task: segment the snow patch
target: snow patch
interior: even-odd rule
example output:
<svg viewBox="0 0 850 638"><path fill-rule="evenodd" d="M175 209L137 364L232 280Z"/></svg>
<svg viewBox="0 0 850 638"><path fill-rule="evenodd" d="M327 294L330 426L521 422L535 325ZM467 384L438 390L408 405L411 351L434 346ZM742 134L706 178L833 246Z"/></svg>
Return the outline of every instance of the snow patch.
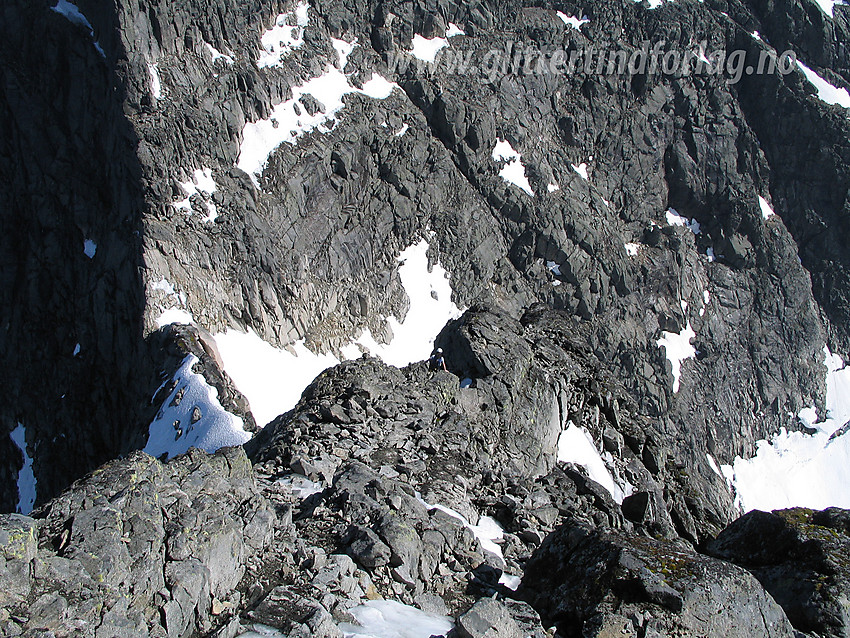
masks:
<svg viewBox="0 0 850 638"><path fill-rule="evenodd" d="M834 6L837 4L844 4L843 2L836 0L815 0L818 5L824 13L828 15L832 18L834 18Z"/></svg>
<svg viewBox="0 0 850 638"><path fill-rule="evenodd" d="M665 348L666 357L671 364L672 372L674 380L673 385L673 393L678 392L680 386L681 366L683 361L687 359L692 358L696 355L696 350L690 343L696 336L688 318L686 327L678 333L663 331L662 336L656 342L657 346ZM683 311L687 312L687 304L682 302Z"/></svg>
<svg viewBox="0 0 850 638"><path fill-rule="evenodd" d="M833 85L823 78L813 70L797 60L797 64L807 79L816 89L818 98L825 103L833 105L837 104L845 108L850 108L850 95L846 89L837 87Z"/></svg>
<svg viewBox="0 0 850 638"><path fill-rule="evenodd" d="M400 129L394 133L395 138L396 137L400 137L404 135L409 129L410 128L408 124L404 123Z"/></svg>
<svg viewBox="0 0 850 638"><path fill-rule="evenodd" d="M57 4L50 8L55 12L63 16L72 23L88 30L95 48L102 57L105 58L105 53L101 46L95 37L94 29L89 21L76 5L66 0L58 0Z"/></svg>
<svg viewBox="0 0 850 638"><path fill-rule="evenodd" d="M84 253L89 259L93 259L96 253L97 249L97 243L90 239L85 239L83 247Z"/></svg>
<svg viewBox="0 0 850 638"><path fill-rule="evenodd" d="M194 320L191 314L185 310L176 307L172 307L163 310L157 320L157 326L161 328L172 323L187 324L193 324Z"/></svg>
<svg viewBox="0 0 850 638"><path fill-rule="evenodd" d="M309 351L303 339L293 344L290 351L276 348L265 341L250 329L247 333L229 328L226 332L214 335L226 371L242 394L248 399L252 413L258 425L264 426L278 416L293 408L300 398L304 388L317 376L327 368L338 364L339 360L331 354L319 354Z"/></svg>
<svg viewBox="0 0 850 638"><path fill-rule="evenodd" d="M338 61L337 68L343 72L347 64L347 60L359 40L356 38L350 43L340 39L336 39L332 38L331 41L332 45L336 52L338 57Z"/></svg>
<svg viewBox="0 0 850 638"><path fill-rule="evenodd" d="M503 538L504 531L500 524L491 517L487 516L480 516L477 525L471 524L468 519L454 509L438 504L431 504L422 499L417 493L417 498L428 510L437 509L460 521L464 526L470 530L479 541L483 550L491 553L503 559L501 547L495 542Z"/></svg>
<svg viewBox="0 0 850 638"><path fill-rule="evenodd" d="M521 577L504 573L502 573L499 579L498 583L503 585L512 591L516 591L521 583Z"/></svg>
<svg viewBox="0 0 850 638"><path fill-rule="evenodd" d="M850 420L850 370L840 356L834 355L825 348L827 375L826 417L819 421L813 408L804 409L798 414L801 421L816 432L810 435L802 432L787 432L784 428L770 441L758 441L756 455L747 461L738 456L731 465L721 467L736 492L736 501L745 512L755 509L767 511L793 507L820 509L832 506L846 508L850 507L850 434L844 427Z"/></svg>
<svg viewBox="0 0 850 638"><path fill-rule="evenodd" d="M414 57L425 62L432 63L436 60L437 53L449 44L447 39L438 37L429 39L425 38L419 34L415 34L412 40L410 54Z"/></svg>
<svg viewBox="0 0 850 638"><path fill-rule="evenodd" d="M706 256L709 263L714 262L716 259L715 253L713 247L707 247L706 252Z"/></svg>
<svg viewBox="0 0 850 638"><path fill-rule="evenodd" d="M560 269L560 265L556 262L552 261L546 261L546 267L556 276L562 276L562 273Z"/></svg>
<svg viewBox="0 0 850 638"><path fill-rule="evenodd" d="M706 458L709 465L713 472L721 478L725 478L717 462L714 457L710 454L706 452Z"/></svg>
<svg viewBox="0 0 850 638"><path fill-rule="evenodd" d="M445 37L448 38L456 36L466 35L464 31L457 25L453 23L449 23L446 32Z"/></svg>
<svg viewBox="0 0 850 638"><path fill-rule="evenodd" d="M670 208L666 211L665 215L668 225L675 226L681 226L687 228L696 235L700 234L701 227L699 222L695 219L689 219L680 215L674 208Z"/></svg>
<svg viewBox="0 0 850 638"><path fill-rule="evenodd" d="M290 486L294 496L302 500L306 499L315 494L320 493L324 490L324 486L320 483L311 480L305 476L298 474L292 474L288 476L277 480L277 484Z"/></svg>
<svg viewBox="0 0 850 638"><path fill-rule="evenodd" d="M81 344L77 343L74 348L72 357L73 356L77 357L76 356L80 354L81 350Z"/></svg>
<svg viewBox="0 0 850 638"><path fill-rule="evenodd" d="M261 37L261 43L263 51L256 61L258 68L281 66L285 58L295 49L300 47L304 41L304 31L309 22L309 5L306 1L298 2L293 12L278 14L274 26L264 32Z"/></svg>
<svg viewBox="0 0 850 638"><path fill-rule="evenodd" d="M638 255L641 249L642 244L630 242L623 245L626 251L626 252L630 257L634 257Z"/></svg>
<svg viewBox="0 0 850 638"><path fill-rule="evenodd" d="M231 65L235 63L232 53L228 54L225 54L216 49L212 44L205 42L206 48L210 52L212 59L213 64L220 59L229 65Z"/></svg>
<svg viewBox="0 0 850 638"><path fill-rule="evenodd" d="M18 471L17 484L19 498L16 508L16 512L25 515L29 515L32 511L36 498L36 489L37 481L34 475L33 468L33 459L29 454L27 449L26 434L25 427L19 422L14 430L10 433L10 437L20 451L23 457L23 467Z"/></svg>
<svg viewBox="0 0 850 638"><path fill-rule="evenodd" d="M492 153L492 159L498 162L503 161L507 162L502 168L499 173L500 177L507 182L516 185L529 195L534 197L534 193L529 183L525 172L525 168L521 161L521 155L505 140L498 140Z"/></svg>
<svg viewBox="0 0 850 638"><path fill-rule="evenodd" d="M194 171L190 180L179 185L186 195L185 199L173 204L178 210L184 210L188 216L192 214L191 198L197 194L201 196L208 213L202 220L209 223L214 222L218 216L216 205L212 202L210 196L217 190L217 186L212 176L211 168L202 168Z"/></svg>
<svg viewBox="0 0 850 638"><path fill-rule="evenodd" d="M339 627L345 638L427 638L446 635L453 629L454 624L450 617L426 613L414 607L390 600L371 600L348 610L358 624L340 623Z"/></svg>
<svg viewBox="0 0 850 638"><path fill-rule="evenodd" d="M590 478L604 487L618 504L622 504L625 494L622 488L615 483L596 447L591 436L584 428L580 428L570 421L567 428L561 432L557 445L557 461L562 462L568 462L584 467Z"/></svg>
<svg viewBox="0 0 850 638"><path fill-rule="evenodd" d="M237 166L251 176L256 185L256 176L262 172L272 152L284 142L294 145L300 136L316 129L323 133L330 130L329 126L344 105L342 98L350 93L360 93L376 99L386 99L397 85L374 73L371 79L358 89L351 85L348 78L337 67L329 65L324 74L308 80L305 84L291 88L293 97L275 106L269 118L244 124ZM295 106L303 95L311 95L324 107L311 116L302 105Z"/></svg>
<svg viewBox="0 0 850 638"><path fill-rule="evenodd" d="M164 402L157 415L149 427L149 436L144 452L157 458L165 454L170 458L186 452L191 447L199 448L211 453L223 447L245 444L252 436L245 431L242 419L226 411L219 402L217 389L207 383L204 377L193 372L192 368L199 360L194 354L188 354L173 377L176 385Z"/></svg>
<svg viewBox="0 0 850 638"><path fill-rule="evenodd" d="M561 19L565 25L570 26L575 29L579 30L583 24L589 23L589 19L585 16L580 19L576 17L571 17L560 11L556 12L557 17Z"/></svg>
<svg viewBox="0 0 850 638"><path fill-rule="evenodd" d="M378 74L373 73L371 79L364 83L360 92L369 97L375 99L385 99L389 97L394 89L399 87L396 83L387 80Z"/></svg>
<svg viewBox="0 0 850 638"><path fill-rule="evenodd" d="M150 78L150 84L152 96L157 100L161 99L163 94L161 81L158 69L158 63L149 63L147 65Z"/></svg>
<svg viewBox="0 0 850 638"><path fill-rule="evenodd" d="M317 354L308 350L303 341L295 342L291 352L277 348L265 342L253 332L245 333L233 329L215 336L225 369L240 391L247 397L257 423L262 426L295 406L303 390L319 373L340 362L333 354ZM426 239L400 252L399 277L409 299L409 309L403 322L392 316L386 318L394 338L387 344L378 343L367 329L351 344L340 349L344 357L354 360L365 350L388 364L400 367L430 357L437 334L449 320L459 317L463 313L452 301L452 291L448 274L442 266L435 263L429 272L427 253L429 245Z"/></svg>
<svg viewBox="0 0 850 638"><path fill-rule="evenodd" d="M551 193L560 190L560 189L559 185L553 182L550 182L547 186L547 192Z"/></svg>
<svg viewBox="0 0 850 638"><path fill-rule="evenodd" d="M764 197L758 196L759 203L762 215L765 220L767 220L774 216L775 214L774 210Z"/></svg>
<svg viewBox="0 0 850 638"><path fill-rule="evenodd" d="M571 164L571 166L575 172L579 174L585 181L589 180L588 172L586 163L582 163L578 165Z"/></svg>

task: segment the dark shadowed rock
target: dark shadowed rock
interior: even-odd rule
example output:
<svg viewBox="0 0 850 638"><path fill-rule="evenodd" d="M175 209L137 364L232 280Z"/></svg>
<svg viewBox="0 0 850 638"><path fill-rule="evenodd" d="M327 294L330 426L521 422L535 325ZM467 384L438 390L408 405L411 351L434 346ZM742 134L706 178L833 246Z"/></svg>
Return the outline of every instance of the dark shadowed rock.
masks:
<svg viewBox="0 0 850 638"><path fill-rule="evenodd" d="M694 553L686 544L589 529L567 524L555 531L529 560L519 593L538 610L546 623L556 623L567 636L578 632L588 636L633 635L710 637L763 635L793 637L794 632L783 611L748 572L727 563Z"/></svg>
<svg viewBox="0 0 850 638"><path fill-rule="evenodd" d="M805 633L840 638L850 635L850 516L847 510L831 508L820 512L806 509L779 510L769 513L755 510L735 521L708 545L708 551L713 555L748 569L784 609L795 628Z"/></svg>

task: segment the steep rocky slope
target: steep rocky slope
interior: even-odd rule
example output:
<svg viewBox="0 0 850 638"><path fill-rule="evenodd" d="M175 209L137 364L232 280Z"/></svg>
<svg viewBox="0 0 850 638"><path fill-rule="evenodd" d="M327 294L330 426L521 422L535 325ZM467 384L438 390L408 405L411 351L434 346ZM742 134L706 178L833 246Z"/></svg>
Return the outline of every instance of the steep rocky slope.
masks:
<svg viewBox="0 0 850 638"><path fill-rule="evenodd" d="M791 49L820 76L840 87L850 82L847 8L805 0L773 2L489 2L195 2L7 2L0 9L0 217L2 421L0 441L0 502L4 511L26 510L20 481L31 464L37 513L3 518L6 595L0 617L8 633L46 629L90 635L234 635L249 618L306 635L335 635L353 607L378 595L457 616L493 590L514 597L499 575L524 576L519 602L476 606L456 630L469 636L492 620L505 635L557 625L562 635L759 632L846 632L847 565L833 560L821 584L831 592L794 610L770 574L792 570L741 556L747 535L730 527L734 549L714 538L741 513L716 465L754 454L757 440L800 427L799 410L825 402L823 350L849 355L847 109L823 101L799 66L772 73L607 72L581 63L571 73L552 71L543 53L609 51L745 52L745 64ZM166 463L142 456L151 424L174 418L175 439L207 423L199 406L181 409L192 361L199 385L248 439L263 424L228 374L215 338L227 329L250 330L269 344L342 356L365 330L379 341L392 341L391 317L404 318L411 301L399 275L399 253L422 240L450 278L453 302L467 311L436 336L449 369L435 373L419 363L400 370L368 357L348 361L315 379L296 406L258 432L242 451L191 454ZM506 528L500 560L438 503L472 521L486 513ZM574 560L604 579L596 591L546 568ZM579 462L575 432L586 432L598 463ZM424 41L444 46L434 65L411 55ZM301 476L321 484L321 495L299 500ZM731 613L738 625L700 624L698 618ZM732 596L705 599L700 579ZM281 387L310 382L292 375L276 380ZM842 526L814 522L847 540Z"/></svg>

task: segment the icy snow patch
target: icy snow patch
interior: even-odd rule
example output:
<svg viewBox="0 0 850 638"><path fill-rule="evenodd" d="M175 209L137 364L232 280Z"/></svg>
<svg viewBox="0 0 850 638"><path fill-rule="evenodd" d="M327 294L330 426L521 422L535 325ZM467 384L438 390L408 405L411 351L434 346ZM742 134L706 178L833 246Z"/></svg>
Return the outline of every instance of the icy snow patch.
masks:
<svg viewBox="0 0 850 638"><path fill-rule="evenodd" d="M675 226L681 226L687 228L696 235L699 235L701 229L700 224L696 219L689 219L680 215L674 208L670 208L666 211L665 215L668 225Z"/></svg>
<svg viewBox="0 0 850 638"><path fill-rule="evenodd" d="M253 332L245 333L233 329L215 336L227 372L250 403L256 421L261 426L295 406L303 390L319 373L340 362L334 355L312 353L301 340L293 345L294 354L268 344ZM460 316L463 312L451 301L452 291L447 271L437 263L428 271L428 242L423 240L400 252L399 276L409 299L409 309L403 323L393 316L387 318L394 337L389 344L378 343L367 330L351 344L340 349L345 358L358 358L364 349L388 364L400 367L426 358L431 354L436 336L447 322Z"/></svg>
<svg viewBox="0 0 850 638"><path fill-rule="evenodd" d="M303 44L304 30L309 22L309 4L305 0L297 4L294 12L279 14L276 19L273 27L265 31L260 38L263 51L256 61L258 68L264 68L282 65L284 59L295 49Z"/></svg>
<svg viewBox="0 0 850 638"><path fill-rule="evenodd" d="M724 476L718 464L714 457L710 454L706 452L706 458L709 465L713 472L719 476L719 477L724 478Z"/></svg>
<svg viewBox="0 0 850 638"><path fill-rule="evenodd" d="M387 80L378 74L373 73L371 79L364 83L360 92L369 97L375 99L385 99L389 97L394 89L399 87L396 83Z"/></svg>
<svg viewBox="0 0 850 638"><path fill-rule="evenodd" d="M464 526L470 530L479 541L483 550L488 551L502 559L503 557L501 547L495 542L503 538L503 529L499 523L489 516L480 516L477 525L472 525L467 518L455 510L446 506L439 504L431 504L422 499L417 492L417 498L428 510L437 509L460 521Z"/></svg>
<svg viewBox="0 0 850 638"><path fill-rule="evenodd" d="M562 273L560 269L560 265L556 262L552 261L546 261L546 267L556 276L562 276Z"/></svg>
<svg viewBox="0 0 850 638"><path fill-rule="evenodd" d="M79 343L77 343L74 348L72 357L73 356L77 356L81 351L81 344Z"/></svg>
<svg viewBox="0 0 850 638"><path fill-rule="evenodd" d="M529 183L525 172L525 168L521 161L521 155L505 140L498 140L493 150L492 155L493 160L498 161L507 161L499 173L500 177L507 182L516 185L528 194L534 197L534 193Z"/></svg>
<svg viewBox="0 0 850 638"><path fill-rule="evenodd" d="M96 253L97 248L97 244L93 240L89 239L85 239L83 249L85 254L89 259L93 259Z"/></svg>
<svg viewBox="0 0 850 638"><path fill-rule="evenodd" d="M449 23L445 35L446 38L448 38L461 35L465 35L465 32L457 25L453 23Z"/></svg>
<svg viewBox="0 0 850 638"><path fill-rule="evenodd" d="M305 476L298 474L292 474L288 476L277 480L276 483L283 485L290 485L294 497L304 500L315 494L320 493L324 490L324 486L320 483L311 480Z"/></svg>
<svg viewBox="0 0 850 638"><path fill-rule="evenodd" d="M429 39L425 38L419 34L415 34L412 40L410 54L414 57L425 62L432 63L436 60L437 53L449 44L447 39L437 37Z"/></svg>
<svg viewBox="0 0 850 638"><path fill-rule="evenodd" d="M448 274L443 267L436 263L429 272L427 254L429 244L425 239L405 249L399 256L399 276L410 301L408 311L403 322L392 316L386 318L394 336L389 344L377 343L367 329L355 342L388 364L401 367L415 361L425 360L431 354L436 336L448 321L459 317L463 312L451 301L452 291ZM353 348L343 353L347 356L355 353Z"/></svg>
<svg viewBox="0 0 850 638"><path fill-rule="evenodd" d="M828 15L832 18L834 18L834 6L837 4L843 4L845 3L835 0L815 0L824 13Z"/></svg>
<svg viewBox="0 0 850 638"><path fill-rule="evenodd" d="M567 16L566 14L560 11L556 11L557 17L561 19L565 25L570 26L575 29L579 30L584 23L589 23L589 19L586 16L580 19L576 17Z"/></svg>
<svg viewBox="0 0 850 638"><path fill-rule="evenodd" d="M371 600L348 610L358 624L343 623L339 624L345 638L427 638L446 635L455 626L450 617L429 614L414 607L390 600Z"/></svg>
<svg viewBox="0 0 850 638"><path fill-rule="evenodd" d="M211 453L223 447L243 444L251 438L250 433L244 431L242 419L226 411L219 402L217 389L207 383L204 377L193 372L192 368L199 360L194 354L188 354L173 378L177 382L176 387L165 400L156 417L149 427L149 439L143 451L155 458L167 453L168 459L185 452L191 447L199 448Z"/></svg>
<svg viewBox="0 0 850 638"><path fill-rule="evenodd" d="M802 410L798 416L807 426L818 431L811 435L800 432L787 432L784 428L770 441L758 441L756 455L747 461L737 456L732 465L724 465L722 469L737 493L736 500L745 512L755 509L767 511L793 507L807 507L820 510L830 506L850 508L850 431L841 431L850 419L850 370L841 358L825 349L827 372L826 418L818 421L816 412L811 408Z"/></svg>
<svg viewBox="0 0 850 638"><path fill-rule="evenodd" d="M696 335L688 319L686 327L678 333L674 333L666 331L662 331L662 337L656 341L657 346L665 348L666 358L670 361L674 380L673 385L673 393L678 392L680 385L681 366L683 361L696 355L696 351L690 342L694 339ZM687 312L687 304L682 302L683 311Z"/></svg>
<svg viewBox="0 0 850 638"><path fill-rule="evenodd" d="M624 498L624 492L615 482L607 468L594 443L591 436L584 428L580 428L570 421L567 428L561 432L557 445L557 461L562 462L570 462L585 468L590 478L604 487L618 504L621 504Z"/></svg>
<svg viewBox="0 0 850 638"><path fill-rule="evenodd" d="M706 256L709 263L714 262L716 259L715 253L713 247L707 247L706 252Z"/></svg>
<svg viewBox="0 0 850 638"><path fill-rule="evenodd" d="M242 394L249 400L252 413L258 425L264 426L279 415L293 408L298 401L304 388L317 376L327 368L338 364L339 360L331 354L317 354L308 349L302 339L291 346L294 353L279 349L266 342L251 330L247 333L229 328L226 332L214 335L226 371Z"/></svg>
<svg viewBox="0 0 850 638"><path fill-rule="evenodd" d="M96 40L94 30L91 24L88 20L76 5L66 0L58 0L57 4L51 7L52 10L68 19L72 23L82 27L88 29L93 42L94 46L100 55L105 58L105 53L98 41Z"/></svg>
<svg viewBox="0 0 850 638"><path fill-rule="evenodd" d="M212 223L218 217L217 208L215 204L210 200L210 196L217 190L217 186L212 176L211 169L207 168L203 168L194 170L191 180L184 183L179 184L186 195L185 199L173 204L178 210L184 210L188 216L192 214L191 197L200 193L209 214L201 221Z"/></svg>
<svg viewBox="0 0 850 638"><path fill-rule="evenodd" d="M833 105L837 104L845 108L850 108L850 95L846 89L837 87L827 81L814 71L798 60L797 64L804 74L807 79L816 89L818 98L825 103Z"/></svg>
<svg viewBox="0 0 850 638"><path fill-rule="evenodd" d="M256 175L262 172L272 152L284 142L295 144L300 136L315 129L325 133L328 129L325 125L331 122L344 106L342 99L346 94L359 93L378 99L386 99L397 85L374 73L371 79L358 89L351 85L348 78L337 67L329 65L324 74L308 80L305 84L292 88L293 97L275 106L269 118L244 124L237 166L250 175L256 184ZM295 107L302 95L312 95L324 108L311 116L302 106Z"/></svg>
<svg viewBox="0 0 850 638"><path fill-rule="evenodd" d="M331 38L332 45L336 52L338 57L338 62L337 67L343 72L347 64L347 60L356 45L358 41L356 37L350 44L344 40Z"/></svg>
<svg viewBox="0 0 850 638"><path fill-rule="evenodd" d="M775 215L775 213L773 209L766 199L761 196L758 196L759 203L762 215L765 220L766 220Z"/></svg>
<svg viewBox="0 0 850 638"><path fill-rule="evenodd" d="M162 99L162 86L158 68L158 63L149 63L147 65L150 78L151 92L155 99Z"/></svg>
<svg viewBox="0 0 850 638"><path fill-rule="evenodd" d="M499 579L498 583L503 585L512 591L516 591L519 586L521 582L521 577L504 573L502 573Z"/></svg>
<svg viewBox="0 0 850 638"><path fill-rule="evenodd" d="M586 163L582 163L578 165L571 164L571 166L575 172L579 174L585 181L589 180L588 172Z"/></svg>
<svg viewBox="0 0 850 638"><path fill-rule="evenodd" d="M22 454L24 463L22 467L18 472L17 483L19 498L16 508L16 512L25 515L29 515L32 511L36 498L36 486L37 482L33 470L33 460L29 455L27 449L26 434L25 427L19 422L16 427L9 435Z"/></svg>
<svg viewBox="0 0 850 638"><path fill-rule="evenodd" d="M638 255L641 248L641 244L637 243L630 242L630 243L623 244L626 252L630 257L634 257Z"/></svg>
<svg viewBox="0 0 850 638"><path fill-rule="evenodd" d="M166 325L173 323L188 324L193 324L194 322L192 315L188 312L186 310L175 307L171 307L162 311L157 321L157 326L161 328Z"/></svg>
<svg viewBox="0 0 850 638"><path fill-rule="evenodd" d="M234 64L234 59L231 54L225 54L217 50L211 43L205 42L206 47L210 53L212 57L212 61L214 64L217 60L222 59L226 63L230 65Z"/></svg>

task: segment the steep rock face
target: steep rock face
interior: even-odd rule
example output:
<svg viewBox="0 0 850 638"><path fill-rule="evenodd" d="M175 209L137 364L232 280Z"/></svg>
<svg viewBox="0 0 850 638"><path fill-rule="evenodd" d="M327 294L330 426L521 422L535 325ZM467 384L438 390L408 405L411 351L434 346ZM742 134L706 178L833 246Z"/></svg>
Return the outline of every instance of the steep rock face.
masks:
<svg viewBox="0 0 850 638"><path fill-rule="evenodd" d="M3 337L0 341L3 384L0 489L3 511L15 510L15 480L23 459L7 435L18 423L23 424L41 498L53 496L77 477L130 448L135 437L126 426L145 419L150 367L142 341L145 294L140 273L144 200L139 181L143 171L137 153L138 138L123 114L121 79L113 63L123 53L111 49L109 61L101 57L86 29L73 24L43 3L9 2L0 9L0 53L5 61L0 76L0 178L4 185L0 198L3 230L0 249ZM116 23L114 16L100 26L108 32Z"/></svg>
<svg viewBox="0 0 850 638"><path fill-rule="evenodd" d="M850 634L850 543L847 511L833 508L819 512L803 509L782 510L771 513L753 511L735 521L710 543L708 550L712 555L735 563L749 570L785 610L797 630L817 635L842 637Z"/></svg>
<svg viewBox="0 0 850 638"><path fill-rule="evenodd" d="M4 403L4 428L25 425L41 500L118 451L141 447L156 406L149 399L173 362L153 333L165 309L188 311L202 329L251 328L277 346L302 338L318 349L336 349L366 327L379 338L391 338L385 316L403 316L408 302L396 273L398 251L423 237L450 274L458 306L494 302L517 321L535 301L581 318L581 344L611 371L603 385L623 383L644 423L626 446L657 479L676 532L698 544L719 531L732 515L730 496L706 463L707 452L722 462L753 451L755 440L797 423L793 415L822 396L820 354L827 334L834 351L846 348L843 200L847 182L840 144L815 154L821 139L846 139L844 114L819 102L800 74L744 75L731 85L723 75L685 75L527 72L540 64L510 42L538 49L639 48L645 40L684 50L705 39L710 49L746 49L749 61L768 45L748 35L757 27L775 47L790 46L826 74L844 72L845 18L840 6L830 23L812 2L763 5L669 3L653 11L635 3L560 7L590 19L580 30L567 26L549 6L318 2L308 7L302 42L278 65L261 64L261 34L279 18L296 19L288 3L209 3L79 4L91 27L83 27L46 6L12 1L5 9L4 125L3 173L10 185L0 209L10 220L4 266L9 401ZM335 116L315 95L301 97L292 108L303 118L325 112L324 124L277 146L260 173L245 161L246 124L266 119L290 127L277 108L313 77L346 71L349 93ZM441 37L452 22L467 33L449 39L448 51L474 61L465 69L419 64L407 55L414 33ZM519 350L512 373L500 368L506 386L486 389L495 400L515 385L534 394L546 372ZM697 355L684 361L677 384L658 338L692 328ZM534 196L502 179L493 148L503 140L518 151ZM13 510L21 453L3 436L3 502ZM503 407L506 432L530 408L536 421L549 419L541 397ZM375 72L400 86L381 100L359 91ZM544 452L520 441L535 466L523 469L544 475L551 468ZM456 361L473 376L491 371L472 347L472 359ZM667 221L668 206L700 224L700 233ZM492 49L511 58L497 75L481 60ZM331 38L357 42L344 66ZM757 197L770 198L778 215L764 219ZM18 24L42 34L37 52ZM637 519L656 498L647 496L629 514ZM51 60L61 58L63 73L49 73ZM236 412L248 406L231 392ZM607 399L599 409L617 418ZM669 524L657 506L657 525ZM42 115L56 126L36 126ZM535 309L539 321L556 321Z"/></svg>

